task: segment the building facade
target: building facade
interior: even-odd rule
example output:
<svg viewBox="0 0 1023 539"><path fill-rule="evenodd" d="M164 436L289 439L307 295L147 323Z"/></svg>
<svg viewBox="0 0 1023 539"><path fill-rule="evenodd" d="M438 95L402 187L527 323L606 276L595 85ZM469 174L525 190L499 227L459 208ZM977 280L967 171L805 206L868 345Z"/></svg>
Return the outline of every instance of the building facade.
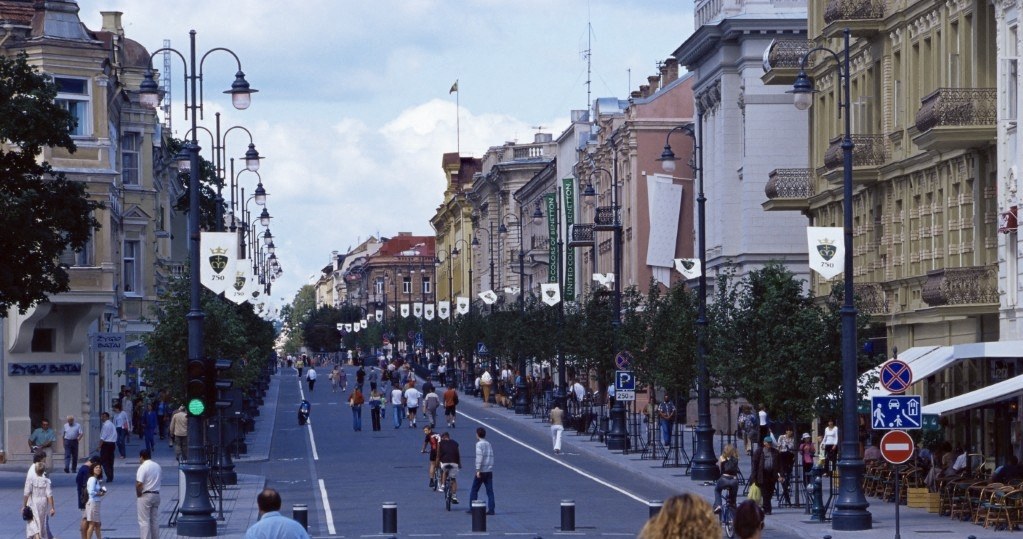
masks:
<svg viewBox="0 0 1023 539"><path fill-rule="evenodd" d="M442 201L430 221L436 235L437 271L437 296L440 301L448 301L452 310L458 297L473 298L474 294L470 286L472 281L470 271L473 258L470 254L473 235L472 207L467 197L473 179L482 169L482 161L477 158L462 156L456 153L445 153L442 159L442 166L446 180L446 187Z"/></svg>

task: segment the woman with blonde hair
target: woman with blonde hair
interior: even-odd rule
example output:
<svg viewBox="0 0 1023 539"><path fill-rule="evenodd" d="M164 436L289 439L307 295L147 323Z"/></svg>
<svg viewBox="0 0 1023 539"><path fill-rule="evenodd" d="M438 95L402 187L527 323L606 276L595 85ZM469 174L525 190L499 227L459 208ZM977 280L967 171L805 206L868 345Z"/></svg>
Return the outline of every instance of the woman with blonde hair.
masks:
<svg viewBox="0 0 1023 539"><path fill-rule="evenodd" d="M25 483L24 490L23 507L31 507L32 519L26 522L26 538L40 538L49 535L49 526L48 521L55 513L55 507L52 493L51 480L44 475L45 463L41 461L34 464L34 473L29 475Z"/></svg>
<svg viewBox="0 0 1023 539"><path fill-rule="evenodd" d="M660 511L654 516L650 518L639 532L638 539L702 539L720 537L721 533L719 524L712 512L710 506L701 496L691 493L686 493L671 497L665 501Z"/></svg>
<svg viewBox="0 0 1023 539"><path fill-rule="evenodd" d="M720 472L720 476L715 485L715 493L714 512L717 513L721 511L722 507L722 491L727 490L727 501L731 507L735 508L738 485L739 463L739 456L737 448L731 444L727 444L718 460L718 464Z"/></svg>

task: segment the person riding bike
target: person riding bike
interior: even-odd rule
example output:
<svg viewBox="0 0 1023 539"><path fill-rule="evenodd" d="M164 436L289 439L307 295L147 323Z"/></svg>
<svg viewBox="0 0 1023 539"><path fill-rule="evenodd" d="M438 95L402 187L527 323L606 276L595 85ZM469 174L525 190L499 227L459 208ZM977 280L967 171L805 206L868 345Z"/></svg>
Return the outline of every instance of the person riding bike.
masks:
<svg viewBox="0 0 1023 539"><path fill-rule="evenodd" d="M450 486L452 499L452 503L459 503L456 496L457 490L457 482L456 478L461 466L460 460L459 445L456 441L452 440L448 432L444 432L441 437L438 447L438 460L440 464L441 474L441 482L440 491L444 491L444 486L449 476L451 480Z"/></svg>
<svg viewBox="0 0 1023 539"><path fill-rule="evenodd" d="M722 490L728 490L728 502L731 507L735 508L738 485L739 463L737 449L731 444L727 444L718 460L718 464L721 474L715 485L715 493L714 512L719 513L722 508Z"/></svg>

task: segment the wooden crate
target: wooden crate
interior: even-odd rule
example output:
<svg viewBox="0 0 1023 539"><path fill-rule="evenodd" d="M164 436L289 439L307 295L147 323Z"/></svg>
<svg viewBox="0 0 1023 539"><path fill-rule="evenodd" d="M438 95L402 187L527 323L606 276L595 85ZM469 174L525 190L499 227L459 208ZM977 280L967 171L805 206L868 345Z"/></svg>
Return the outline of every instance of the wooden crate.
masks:
<svg viewBox="0 0 1023 539"><path fill-rule="evenodd" d="M928 495L926 509L928 513L939 513L940 509L940 493L929 493Z"/></svg>
<svg viewBox="0 0 1023 539"><path fill-rule="evenodd" d="M909 488L907 492L907 506L914 508L926 508L929 500L929 493L927 488Z"/></svg>

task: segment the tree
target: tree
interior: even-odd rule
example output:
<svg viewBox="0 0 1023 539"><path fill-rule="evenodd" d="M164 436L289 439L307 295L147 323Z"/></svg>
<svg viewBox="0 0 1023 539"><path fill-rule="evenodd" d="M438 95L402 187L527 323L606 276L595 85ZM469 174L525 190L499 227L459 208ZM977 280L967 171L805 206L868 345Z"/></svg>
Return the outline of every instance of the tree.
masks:
<svg viewBox="0 0 1023 539"><path fill-rule="evenodd" d="M73 153L76 148L69 134L76 121L56 103L57 88L49 77L28 64L27 55L22 53L13 59L0 56L0 231L0 266L7 269L0 273L0 314L15 306L23 313L50 295L69 291L69 274L58 258L67 248L79 253L85 247L94 229L101 226L92 213L103 205L89 199L84 184L69 180L61 173L54 173L49 163L36 161L44 147L61 148Z"/></svg>
<svg viewBox="0 0 1023 539"><path fill-rule="evenodd" d="M282 318L289 331L287 340L284 345L284 353L289 354L297 354L304 344L304 337L302 331L305 321L315 309L315 287L311 285L303 285L298 292L290 305L285 305L282 309Z"/></svg>

